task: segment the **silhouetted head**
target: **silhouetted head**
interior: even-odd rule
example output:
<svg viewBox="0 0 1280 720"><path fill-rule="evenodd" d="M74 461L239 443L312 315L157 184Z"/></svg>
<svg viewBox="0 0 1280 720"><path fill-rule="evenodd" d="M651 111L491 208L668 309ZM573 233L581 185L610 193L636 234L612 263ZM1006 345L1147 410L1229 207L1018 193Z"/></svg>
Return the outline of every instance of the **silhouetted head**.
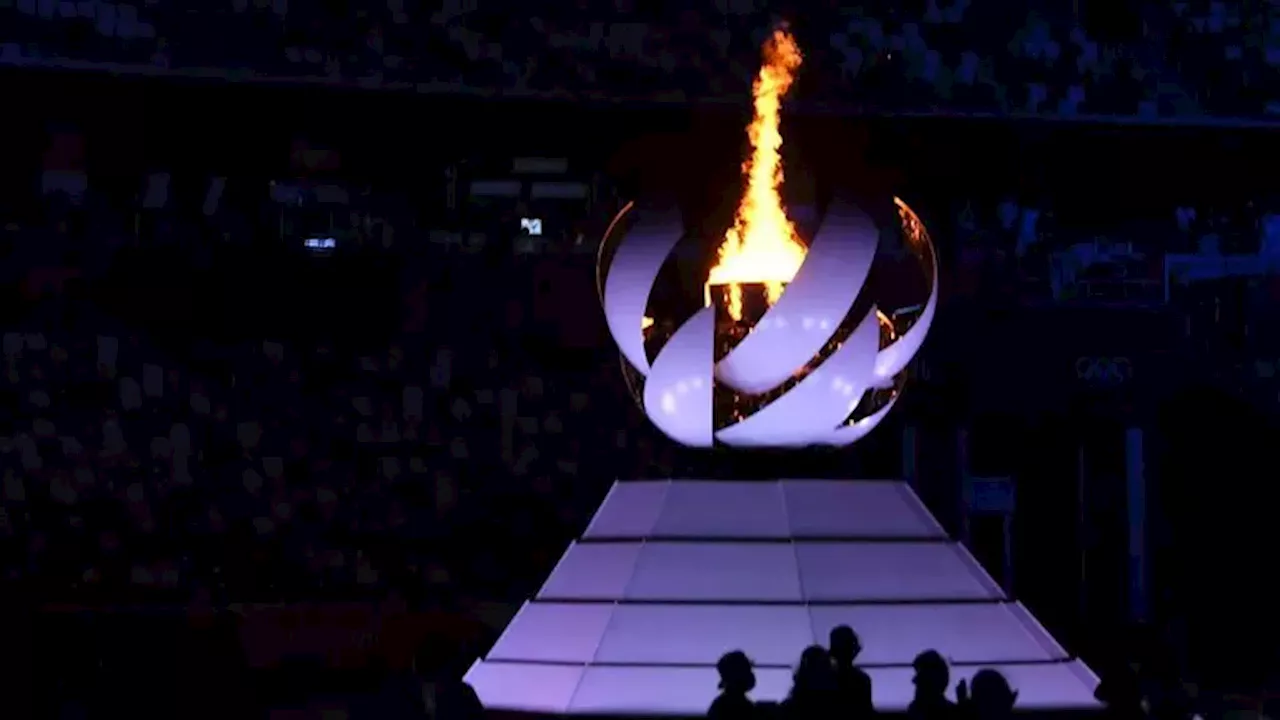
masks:
<svg viewBox="0 0 1280 720"><path fill-rule="evenodd" d="M414 675L423 680L438 683L460 682L470 667L475 657L463 648L447 647L438 641L434 642L430 639L417 646L412 661L411 670Z"/></svg>
<svg viewBox="0 0 1280 720"><path fill-rule="evenodd" d="M845 665L853 663L862 649L860 640L852 628L846 625L841 625L832 629L829 635L829 653L837 665Z"/></svg>
<svg viewBox="0 0 1280 720"><path fill-rule="evenodd" d="M751 660L741 651L733 651L722 655L717 664L717 668L720 678L719 687L724 691L746 693L755 688L756 681Z"/></svg>
<svg viewBox="0 0 1280 720"><path fill-rule="evenodd" d="M912 663L915 673L913 680L918 695L940 694L945 693L949 686L949 668L947 663L937 651L929 650L918 654Z"/></svg>
<svg viewBox="0 0 1280 720"><path fill-rule="evenodd" d="M817 688L829 686L832 682L833 668L830 655L825 647L814 645L805 649L802 654L799 665L794 676L794 683L796 687L805 688Z"/></svg>
<svg viewBox="0 0 1280 720"><path fill-rule="evenodd" d="M1096 699L1105 705L1112 708L1133 707L1140 705L1142 698L1142 688L1137 672L1131 667L1127 665L1117 665L1109 672L1104 674L1094 694Z"/></svg>
<svg viewBox="0 0 1280 720"><path fill-rule="evenodd" d="M425 642L416 647L411 661L410 670L413 675L423 679L431 677L440 672L443 660L436 644Z"/></svg>
<svg viewBox="0 0 1280 720"><path fill-rule="evenodd" d="M979 716L985 718L1000 717L1010 713L1016 701L1018 693L1010 688L1008 681L1000 672L992 669L983 669L974 675L970 683L970 698L979 711Z"/></svg>

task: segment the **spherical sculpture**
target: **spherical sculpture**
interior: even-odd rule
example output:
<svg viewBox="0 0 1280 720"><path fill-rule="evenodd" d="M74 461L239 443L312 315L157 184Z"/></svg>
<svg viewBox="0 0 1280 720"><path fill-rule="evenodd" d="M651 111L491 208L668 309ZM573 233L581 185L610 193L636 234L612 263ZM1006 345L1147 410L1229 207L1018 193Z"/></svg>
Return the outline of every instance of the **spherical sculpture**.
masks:
<svg viewBox="0 0 1280 720"><path fill-rule="evenodd" d="M627 205L613 221L602 243L598 267L598 283L608 327L624 358L624 372L648 418L671 439L688 446L786 447L851 445L875 428L895 404L906 380L906 368L921 347L934 317L937 299L937 263L931 241L922 222L904 202L893 199L903 248L918 261L929 290L912 311L891 318L878 308L874 298L863 298L882 235L870 215L851 203L833 202L807 245L797 240L792 248L748 263L720 252L719 262L707 273L701 307L680 325L649 311L660 272L685 234L679 212L663 207Z"/></svg>

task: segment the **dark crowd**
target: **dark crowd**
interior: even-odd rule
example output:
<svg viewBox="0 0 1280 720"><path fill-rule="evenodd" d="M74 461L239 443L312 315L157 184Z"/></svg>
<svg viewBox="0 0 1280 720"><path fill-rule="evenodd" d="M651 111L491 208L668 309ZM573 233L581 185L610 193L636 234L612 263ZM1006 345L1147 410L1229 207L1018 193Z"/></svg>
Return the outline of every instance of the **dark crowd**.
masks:
<svg viewBox="0 0 1280 720"><path fill-rule="evenodd" d="M146 689L166 679L209 714L254 702L289 708L322 668L360 669L356 680L332 681L333 707L356 714L403 700L424 677L444 696L467 691L454 683L505 622L505 612L535 590L617 477L673 477L706 472L659 437L635 408L595 309L595 244L615 202L607 191L594 211L578 200L528 200L501 210L476 181L457 193L486 220L471 227L422 227L358 188L313 179L316 151L296 150L295 174L249 195L242 180L151 174L140 179L134 207L107 203L78 166L78 138L54 133L39 182L38 212L12 211L4 224L5 304L0 561L8 597L39 606L78 645L99 638L84 660L49 652L36 668L55 673L59 711L130 707L164 716L173 699ZM1172 314L1187 352L1216 357L1228 388L1267 387L1262 359L1278 356L1263 323L1275 293L1271 213L1251 201L1232 206L1174 206L1136 228L1096 225L1010 195L994 204L962 197L932 210L949 237L947 311L984 312L994 306ZM980 673L952 705L945 660L926 653L917 662L917 715L1007 714L1016 696L997 674ZM806 650L787 707L816 709L855 680L856 637L841 633L830 650ZM88 609L165 629L186 617L211 618L194 640L109 643L126 631L103 629ZM716 717L748 713L749 661L735 654L721 664L726 692L711 710ZM1146 368L1114 365L1099 374L1074 359L1066 382L1108 386ZM1153 692L1120 674L1116 713L1137 717ZM1241 292L1237 315L1224 317L1223 286ZM532 214L546 221L537 235L515 221ZM381 673L402 679L374 693L368 684ZM1180 688L1181 669L1162 670L1158 681ZM731 476L745 469L719 457L716 471ZM266 668L277 674L264 689L253 676ZM281 628L311 627L306 638Z"/></svg>
<svg viewBox="0 0 1280 720"><path fill-rule="evenodd" d="M913 2L811 3L801 7L758 0L725 0L672 7L628 0L573 2L557 8L530 8L493 0L290 3L285 0L95 1L9 0L0 6L0 63L75 66L110 63L113 70L262 81L273 79L382 89L663 102L739 100L748 92L760 41L778 18L793 18L817 70L809 80L813 103L863 112L977 113L1182 119L1213 117L1265 119L1278 111L1280 47L1270 4L1187 0L1175 2L1080 0L1070 3L1021 0L917 0Z"/></svg>
<svg viewBox="0 0 1280 720"><path fill-rule="evenodd" d="M145 121L172 97L147 90L123 121L109 94L86 95L43 70L24 77L57 107L0 140L0 655L27 668L30 716L49 717L474 717L483 711L461 676L547 576L617 478L732 477L776 470L771 457L694 456L667 442L638 412L599 314L594 263L600 235L631 191L605 159L611 140L577 137L585 151L565 160L543 150L439 153L404 180L344 152L345 124L383 119L355 95L321 95L326 141L313 141L306 112L283 136L258 141L252 104L240 98L188 136ZM851 455L815 453L795 475L904 474L903 427L922 428L922 496L952 530L961 502L950 458L959 427L978 437L977 472L1013 475L1032 521L1016 528L1033 548L1019 563L1019 595L1053 630L1095 624L1089 662L1105 672L1097 697L1117 719L1264 716L1280 666L1265 574L1236 544L1263 538L1272 502L1263 459L1279 408L1280 203L1266 181L1221 160L1194 189L1171 194L1133 181L1132 198L1104 183L1114 168L1100 164L1093 174L989 170L983 183L915 182L916 167L902 160L905 190L938 239L944 281L940 319L894 418ZM1246 124L1277 112L1279 51L1268 3L942 0L782 7L749 0L666 8L628 0L528 9L473 1L351 3L0 0L0 65L393 91L665 106L744 105L764 32L791 17L807 61L790 110L943 117L921 133L951 139L958 116L1042 116L1079 121ZM1061 574L1124 514L1109 504L1089 515L1066 466L1136 424L1160 438L1161 513L1162 628L1136 642L1110 642L1121 594L1104 585L1078 607L1045 577ZM727 653L711 718L857 716L875 714L854 629L838 627L827 646L803 649L790 696L777 707L753 704L751 658ZM916 659L914 719L1001 720L1017 709L1017 688L989 669L956 686L945 658L927 650ZM1234 131L1183 137L1133 163L1151 178L1213 157L1247 158ZM1008 136L1017 167L1051 166L1049 145L1019 124ZM1028 450L1007 439L1010 426L1033 426L1048 439ZM248 161L229 169L221 150L249 144ZM1058 528L1089 525L1069 551ZM1093 480L1114 486L1121 472L1106 465Z"/></svg>

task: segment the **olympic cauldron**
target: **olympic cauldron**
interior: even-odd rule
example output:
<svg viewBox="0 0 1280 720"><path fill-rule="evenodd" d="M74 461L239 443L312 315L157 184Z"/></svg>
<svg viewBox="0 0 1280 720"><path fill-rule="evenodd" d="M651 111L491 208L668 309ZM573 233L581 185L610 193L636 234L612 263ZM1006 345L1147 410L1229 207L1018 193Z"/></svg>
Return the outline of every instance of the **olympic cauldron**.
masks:
<svg viewBox="0 0 1280 720"><path fill-rule="evenodd" d="M670 205L631 203L622 209L607 230L599 251L596 279L608 326L621 352L624 377L639 406L664 434L686 446L787 447L850 445L866 435L888 414L906 385L908 366L923 344L935 312L937 300L937 262L931 238L917 214L897 197L891 205L833 200L813 230L798 229L806 248L802 266L781 289L762 283L709 284L704 262L694 272L701 294L676 291L681 263L672 256L705 255L706 243L686 233L681 213ZM877 298L869 282L880 246L899 248L916 276L902 286L917 290L911 300Z"/></svg>

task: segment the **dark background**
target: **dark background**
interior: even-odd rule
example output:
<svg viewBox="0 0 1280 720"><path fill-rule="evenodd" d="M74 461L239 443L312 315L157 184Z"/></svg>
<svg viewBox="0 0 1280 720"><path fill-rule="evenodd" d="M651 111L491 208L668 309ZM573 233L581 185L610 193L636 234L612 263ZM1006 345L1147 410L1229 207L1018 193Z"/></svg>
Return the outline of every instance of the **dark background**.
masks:
<svg viewBox="0 0 1280 720"><path fill-rule="evenodd" d="M960 292L953 217L964 202L993 203L1008 194L1047 204L1081 228L1125 226L1161 247L1172 205L1183 202L1236 205L1273 196L1279 147L1271 130L1161 128L1002 120L856 118L815 115L786 118L788 168L817 187L901 194L930 224L944 261L943 304L916 381L889 422L855 450L805 457L819 473L852 475L900 473L902 427L919 427L926 498L952 529L957 516L954 435L961 426L972 430L976 471L1018 477L1018 595L1075 649L1096 651L1124 621L1123 431L1137 426L1145 431L1153 519L1149 528L1156 622L1181 633L1186 653L1203 672L1255 673L1272 661L1279 629L1268 601L1273 562L1275 402L1232 383L1230 372L1248 361L1230 346L1189 341L1180 307L1044 307L984 283L980 293ZM0 150L4 208L18 217L39 212L39 162L52 129L69 126L84 135L90 185L127 205L148 171L172 171L180 204L184 178L233 176L248 195L293 172L289 149L296 138L341 150L341 167L327 172L337 181L398 197L418 228L459 225L444 199L447 167L524 155L562 156L604 172L621 196L673 190L693 212L712 212L734 192L744 114L736 109L560 105L195 83L9 71L0 77L7 113ZM199 337L289 335L304 343L319 333L373 346L403 331L403 291L425 279L443 308L470 306L480 320L507 317L510 304L540 304L512 339L496 329L468 338L502 353L514 341L530 369L557 366L587 377L613 361L596 304L590 259L558 262L555 276L574 279L548 294L543 268L505 266L408 254L357 253L333 263L302 262L267 232L253 246L191 252L207 240L188 236L175 248L125 251L92 290L116 312L199 363ZM593 486L580 493L589 506L614 477L645 476L653 467L634 451L601 451ZM1080 357L1129 358L1131 381L1101 388L1080 383L1076 370ZM654 438L670 467L723 475L738 472L723 456L671 448ZM497 551L516 576L512 597L529 595L551 565L504 548ZM1062 569L1077 567L1082 545L1098 556L1090 589ZM1079 508L1076 463L1081 446L1089 458L1088 506ZM548 521L546 533L564 540L581 530ZM624 429L637 425L638 409L627 416L599 420ZM189 196L199 197L203 180L192 180ZM570 351L559 341L570 334L579 341ZM610 216L602 202L597 224Z"/></svg>

